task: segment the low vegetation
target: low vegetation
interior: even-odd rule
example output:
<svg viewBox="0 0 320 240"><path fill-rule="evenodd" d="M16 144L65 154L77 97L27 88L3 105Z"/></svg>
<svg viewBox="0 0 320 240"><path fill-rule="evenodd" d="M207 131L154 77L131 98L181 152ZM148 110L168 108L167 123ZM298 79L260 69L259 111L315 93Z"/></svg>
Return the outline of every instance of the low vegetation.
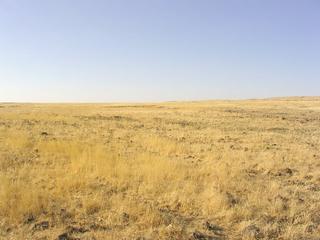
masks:
<svg viewBox="0 0 320 240"><path fill-rule="evenodd" d="M320 239L320 98L286 98L278 99L239 101L177 102L152 104L0 104L0 239L146 239L221 239Z"/></svg>

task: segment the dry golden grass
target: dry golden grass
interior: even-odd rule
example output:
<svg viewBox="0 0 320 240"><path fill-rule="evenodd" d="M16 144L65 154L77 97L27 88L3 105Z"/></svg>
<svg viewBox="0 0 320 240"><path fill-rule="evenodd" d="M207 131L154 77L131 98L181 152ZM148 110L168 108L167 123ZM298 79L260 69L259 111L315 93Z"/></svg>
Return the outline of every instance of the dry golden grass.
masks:
<svg viewBox="0 0 320 240"><path fill-rule="evenodd" d="M77 104L0 104L0 239L171 239L320 239L320 98L278 98L265 100L189 102L175 102L159 104Z"/></svg>

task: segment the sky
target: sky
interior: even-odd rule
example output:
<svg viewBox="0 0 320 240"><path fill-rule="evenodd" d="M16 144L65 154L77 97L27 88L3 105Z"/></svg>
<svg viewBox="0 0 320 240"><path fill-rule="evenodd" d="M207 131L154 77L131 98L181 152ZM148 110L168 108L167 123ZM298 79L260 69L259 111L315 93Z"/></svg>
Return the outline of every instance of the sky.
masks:
<svg viewBox="0 0 320 240"><path fill-rule="evenodd" d="M189 100L261 98L281 96L320 96L320 1L316 0L90 0L0 0L0 102L131 102Z"/></svg>

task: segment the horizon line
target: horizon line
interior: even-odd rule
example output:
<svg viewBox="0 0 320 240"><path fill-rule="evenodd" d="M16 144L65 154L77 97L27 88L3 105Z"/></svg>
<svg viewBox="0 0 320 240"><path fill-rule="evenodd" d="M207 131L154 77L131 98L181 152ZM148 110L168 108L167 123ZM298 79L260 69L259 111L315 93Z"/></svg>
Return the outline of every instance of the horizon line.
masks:
<svg viewBox="0 0 320 240"><path fill-rule="evenodd" d="M0 101L0 104L133 104L131 105L138 104L155 104L155 103L159 104L164 103L191 102L199 102L222 101L238 101L271 100L289 100L302 99L319 98L320 101L320 95L312 96L305 95L299 96L300 95L294 96L288 95L290 96L277 96L273 97L255 98L219 98L213 99L215 98L209 99L191 99L187 100L183 99L179 100L173 100L145 101Z"/></svg>

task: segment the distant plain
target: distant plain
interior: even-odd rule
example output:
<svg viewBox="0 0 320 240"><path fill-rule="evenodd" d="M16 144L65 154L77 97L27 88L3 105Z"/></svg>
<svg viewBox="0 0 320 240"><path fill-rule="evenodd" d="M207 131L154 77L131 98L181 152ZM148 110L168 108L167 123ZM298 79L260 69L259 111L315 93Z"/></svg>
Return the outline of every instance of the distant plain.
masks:
<svg viewBox="0 0 320 240"><path fill-rule="evenodd" d="M320 97L299 97L258 100L183 102L130 104L0 104L0 239L146 239L291 239L320 239Z"/></svg>

